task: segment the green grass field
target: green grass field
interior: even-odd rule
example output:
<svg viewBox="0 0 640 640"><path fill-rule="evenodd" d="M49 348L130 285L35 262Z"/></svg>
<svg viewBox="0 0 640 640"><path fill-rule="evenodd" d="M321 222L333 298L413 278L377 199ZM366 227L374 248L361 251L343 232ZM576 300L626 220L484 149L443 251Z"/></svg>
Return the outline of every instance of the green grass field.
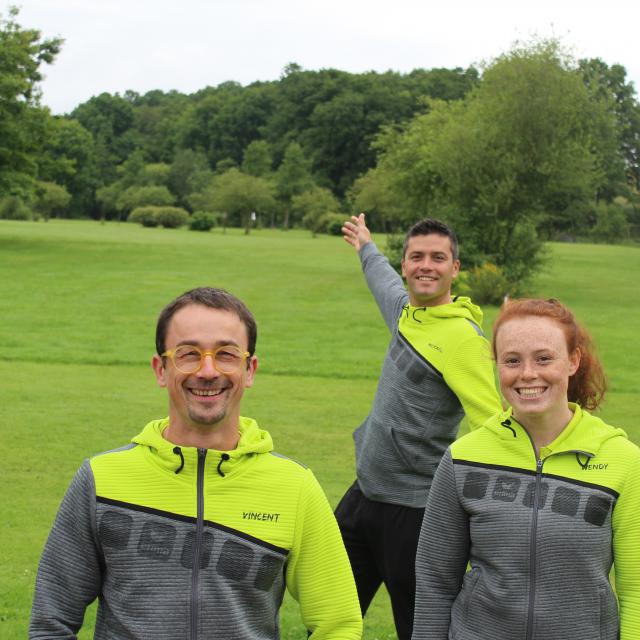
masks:
<svg viewBox="0 0 640 640"><path fill-rule="evenodd" d="M0 433L3 474L0 581L0 638L25 638L37 562L55 512L70 479L84 457L126 443L149 419L166 415L166 393L156 386L149 363L153 350L156 317L163 304L194 285L225 286L247 303L257 317L259 370L255 386L246 393L242 412L255 417L273 436L279 452L305 462L314 470L333 505L355 477L351 433L368 411L389 336L364 283L355 254L340 238L323 236L313 239L307 232L259 230L246 237L237 230L204 234L180 230L150 229L126 224L52 220L48 223L0 221L0 396L4 418ZM640 251L638 247L552 244L549 265L536 281L534 294L557 297L568 303L594 334L611 381L611 391L601 415L626 431L640 444L640 430L633 411L640 403L640 388L635 379L640 367L640 349L636 338L640 323ZM380 593L366 618L365 639L395 638L386 594ZM298 620L295 603L287 599L283 613L283 639L307 637ZM91 638L91 612L80 638ZM485 328L489 328L496 309L486 309Z"/></svg>

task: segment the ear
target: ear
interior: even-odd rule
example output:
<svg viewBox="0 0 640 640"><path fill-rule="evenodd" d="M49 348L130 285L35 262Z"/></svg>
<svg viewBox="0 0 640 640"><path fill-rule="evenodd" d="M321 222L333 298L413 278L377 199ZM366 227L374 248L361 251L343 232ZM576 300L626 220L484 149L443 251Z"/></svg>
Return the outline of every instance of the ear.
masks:
<svg viewBox="0 0 640 640"><path fill-rule="evenodd" d="M458 276L460 268L460 260L456 260L454 261L453 262L453 278L455 278Z"/></svg>
<svg viewBox="0 0 640 640"><path fill-rule="evenodd" d="M165 377L166 373L165 365L162 357L156 354L152 357L151 366L153 370L157 380L159 387L166 387L167 385Z"/></svg>
<svg viewBox="0 0 640 640"><path fill-rule="evenodd" d="M579 348L576 348L574 352L569 357L569 376L573 376L575 374L579 367L581 359L581 352Z"/></svg>
<svg viewBox="0 0 640 640"><path fill-rule="evenodd" d="M258 366L258 359L254 354L248 361L247 365L247 369L244 386L247 388L253 386L254 379Z"/></svg>
<svg viewBox="0 0 640 640"><path fill-rule="evenodd" d="M402 277L406 279L405 261L404 258L402 258L401 263L401 273Z"/></svg>

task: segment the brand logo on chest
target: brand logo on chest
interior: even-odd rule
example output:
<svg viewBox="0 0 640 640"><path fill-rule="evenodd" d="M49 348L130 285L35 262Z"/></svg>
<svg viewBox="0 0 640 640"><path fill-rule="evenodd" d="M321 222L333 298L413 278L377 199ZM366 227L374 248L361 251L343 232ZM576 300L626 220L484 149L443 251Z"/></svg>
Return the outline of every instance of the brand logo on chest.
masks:
<svg viewBox="0 0 640 640"><path fill-rule="evenodd" d="M278 522L280 514L278 513L257 512L249 511L242 512L243 519L247 520L251 520L269 522Z"/></svg>
<svg viewBox="0 0 640 640"><path fill-rule="evenodd" d="M599 463L595 464L587 464L581 467L585 471L591 471L606 470L608 467L608 463Z"/></svg>

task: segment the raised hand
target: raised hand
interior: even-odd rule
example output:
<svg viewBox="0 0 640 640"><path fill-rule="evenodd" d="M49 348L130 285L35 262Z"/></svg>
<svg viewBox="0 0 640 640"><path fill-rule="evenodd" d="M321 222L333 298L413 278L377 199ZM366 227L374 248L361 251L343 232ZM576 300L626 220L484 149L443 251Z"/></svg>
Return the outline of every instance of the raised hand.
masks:
<svg viewBox="0 0 640 640"><path fill-rule="evenodd" d="M371 241L371 234L365 223L365 213L361 213L357 216L351 216L351 220L345 222L342 228L343 237L345 241L353 246L356 251L358 251L366 244Z"/></svg>

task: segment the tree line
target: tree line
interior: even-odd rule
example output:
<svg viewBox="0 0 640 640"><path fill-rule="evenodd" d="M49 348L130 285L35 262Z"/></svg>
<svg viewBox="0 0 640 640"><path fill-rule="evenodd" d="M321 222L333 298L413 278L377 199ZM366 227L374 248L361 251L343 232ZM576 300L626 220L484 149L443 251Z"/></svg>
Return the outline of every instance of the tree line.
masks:
<svg viewBox="0 0 640 640"><path fill-rule="evenodd" d="M12 8L0 21L0 218L88 217L158 223L170 226L192 220L250 228L255 224L284 228L303 225L313 232L337 231L346 212L365 210L372 230L394 233L423 215L444 218L459 230L469 267L491 264L510 285L524 282L543 258L542 241L551 238L586 238L609 242L640 235L640 107L624 66L595 59L574 60L556 39L519 44L481 68L418 69L406 74L394 72L353 74L334 69L309 71L291 63L278 80L247 85L227 82L188 95L175 91L103 93L82 103L66 116L53 116L41 102L38 86L44 65L53 63L64 42L18 24L18 9Z"/></svg>

